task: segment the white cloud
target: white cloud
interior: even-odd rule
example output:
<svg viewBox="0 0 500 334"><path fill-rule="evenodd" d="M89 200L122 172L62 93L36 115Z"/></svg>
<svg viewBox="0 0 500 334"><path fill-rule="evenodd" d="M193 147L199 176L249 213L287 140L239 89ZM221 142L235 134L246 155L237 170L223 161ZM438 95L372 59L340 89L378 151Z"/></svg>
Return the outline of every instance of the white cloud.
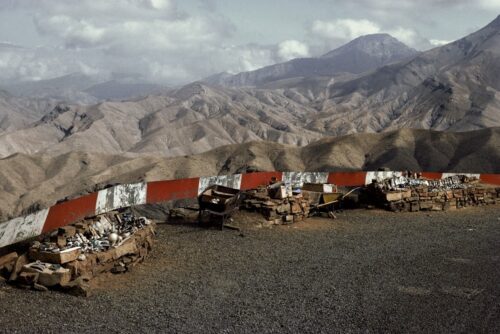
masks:
<svg viewBox="0 0 500 334"><path fill-rule="evenodd" d="M229 20L211 10L190 14L179 11L174 0L109 0L103 1L83 0L19 0L18 5L28 8L30 4L37 8L34 18L35 27L39 33L60 43L61 48L56 52L47 52L42 56L39 52L37 62L31 57L16 55L16 61L9 60L9 65L16 69L10 76L26 79L45 79L73 72L95 73L124 72L139 72L151 80L175 84L199 79L217 72L229 71L234 73L253 70L282 61L309 55L309 48L305 43L292 39L268 45L252 44L233 45L230 41L235 28ZM5 77L5 72L0 74L0 78Z"/></svg>
<svg viewBox="0 0 500 334"><path fill-rule="evenodd" d="M413 30L400 27L397 27L397 28L389 30L386 32L388 33L400 41L410 46L415 46L420 38L418 34Z"/></svg>
<svg viewBox="0 0 500 334"><path fill-rule="evenodd" d="M59 49L43 48L37 48L33 49L16 47L0 47L0 80L11 82L20 81L28 81L46 79L64 75L75 72L81 72L87 74L96 74L99 72L106 73L105 67L96 67L96 63L94 58L91 54L74 51L64 51Z"/></svg>
<svg viewBox="0 0 500 334"><path fill-rule="evenodd" d="M281 42L278 46L278 54L284 62L285 61L295 58L304 57L309 57L309 47L305 44L299 41L295 40L288 40Z"/></svg>
<svg viewBox="0 0 500 334"><path fill-rule="evenodd" d="M231 36L235 28L231 22L223 16L210 12L191 15L178 10L175 0L108 0L104 1L88 0L21 0L8 2L0 5L0 9L17 7L32 12L35 26L38 32L62 47L56 52L31 52L31 57L21 53L5 55L4 50L0 50L1 65L8 62L15 70L11 74L17 74L20 79L47 78L65 74L59 70L90 72L101 71L139 72L152 79L174 83L184 82L197 79L204 75L209 75L211 69L220 70L227 69L223 61L229 57L219 57L227 41ZM231 61L231 69L245 69L268 63L273 57L272 50L243 47L231 49L234 57L241 55L242 60L237 62ZM0 79L7 77L7 72L0 72ZM34 60L35 55L40 58Z"/></svg>
<svg viewBox="0 0 500 334"><path fill-rule="evenodd" d="M466 0L423 0L419 2L411 0L354 0L337 5L339 11L331 15L346 13L347 17L338 19L313 21L303 37L299 32L268 45L252 44L238 40L249 33L242 24L239 32L231 20L220 13L225 11L215 0L197 0L198 5L189 6L175 0L0 0L0 10L5 16L12 10L34 18L33 36L44 34L39 43L49 42L54 48L10 49L0 48L0 80L25 79L44 79L79 71L86 73L137 72L149 78L171 84L183 83L223 71L237 72L251 70L264 66L298 57L305 57L324 53L362 35L377 33L389 33L408 45L421 50L447 42L435 39L429 41L421 35L423 25L429 26L427 20L433 21L436 15L427 17L411 14L422 8L446 9L456 3L469 7ZM500 0L478 0L476 7L492 11L500 7ZM266 20L265 15L252 17L258 26L259 19ZM455 36L440 32L439 38L451 38ZM262 33L257 26L251 26L250 30ZM190 8L191 12L182 12L181 7ZM24 28L13 27L13 34L18 28L22 34ZM316 0L323 5L331 0ZM9 35L4 34L2 38L9 39ZM267 32L271 38L275 32Z"/></svg>
<svg viewBox="0 0 500 334"><path fill-rule="evenodd" d="M431 45L436 46L440 46L448 44L452 42L453 41L448 40L432 39L429 40L429 41Z"/></svg>
<svg viewBox="0 0 500 334"><path fill-rule="evenodd" d="M313 47L317 53L323 53L350 41L356 38L364 35L380 33L386 33L394 37L409 46L421 50L432 48L432 44L424 37L419 34L416 30L400 26L389 26L385 27L374 21L363 19L359 20L353 19L337 19L339 20L326 21L316 20L311 26L309 32L313 41L320 45ZM399 4L402 6L405 4Z"/></svg>
<svg viewBox="0 0 500 334"><path fill-rule="evenodd" d="M167 0L150 0L151 6L156 9L164 9L171 8L172 4L171 1Z"/></svg>
<svg viewBox="0 0 500 334"><path fill-rule="evenodd" d="M479 3L482 7L487 9L496 10L500 9L500 0L479 0Z"/></svg>
<svg viewBox="0 0 500 334"><path fill-rule="evenodd" d="M375 23L364 19L360 20L348 19L339 19L337 20L329 21L317 20L313 22L311 29L312 33L324 38L336 38L350 40L363 35L378 33L380 32L380 27Z"/></svg>

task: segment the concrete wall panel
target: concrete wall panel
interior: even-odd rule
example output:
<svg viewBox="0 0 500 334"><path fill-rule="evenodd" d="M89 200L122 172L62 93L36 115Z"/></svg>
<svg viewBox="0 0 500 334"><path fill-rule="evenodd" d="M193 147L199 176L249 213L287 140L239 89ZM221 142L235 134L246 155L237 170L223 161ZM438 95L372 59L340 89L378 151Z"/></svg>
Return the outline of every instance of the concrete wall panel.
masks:
<svg viewBox="0 0 500 334"><path fill-rule="evenodd" d="M366 176L365 183L367 185L372 183L372 180L382 181L385 179L389 178L402 176L402 172L386 171L372 171L370 172L366 172Z"/></svg>
<svg viewBox="0 0 500 334"><path fill-rule="evenodd" d="M328 181L329 173L323 172L284 172L283 174L282 181L286 184L301 186L305 183L327 183Z"/></svg>
<svg viewBox="0 0 500 334"><path fill-rule="evenodd" d="M22 241L35 237L41 234L48 214L49 209L45 209L26 216L13 219L5 223L0 224L0 247L2 247Z"/></svg>
<svg viewBox="0 0 500 334"><path fill-rule="evenodd" d="M136 205L146 204L147 184L145 183L137 183L135 184L130 184L120 185L99 191L97 197L96 209L95 213L98 214L129 206Z"/></svg>
<svg viewBox="0 0 500 334"><path fill-rule="evenodd" d="M156 203L169 201L189 199L197 197L198 193L199 182L199 178L190 178L188 179L173 180L163 181L149 182L147 186L147 203Z"/></svg>
<svg viewBox="0 0 500 334"><path fill-rule="evenodd" d="M212 185L219 185L228 187L236 189L240 189L241 185L242 175L240 174L233 175L225 175L206 177L200 177L198 191L198 195L202 193L205 189Z"/></svg>
<svg viewBox="0 0 500 334"><path fill-rule="evenodd" d="M92 216L95 214L97 197L98 193L93 193L55 205L50 208L42 233L54 230L60 227L65 226L88 216Z"/></svg>

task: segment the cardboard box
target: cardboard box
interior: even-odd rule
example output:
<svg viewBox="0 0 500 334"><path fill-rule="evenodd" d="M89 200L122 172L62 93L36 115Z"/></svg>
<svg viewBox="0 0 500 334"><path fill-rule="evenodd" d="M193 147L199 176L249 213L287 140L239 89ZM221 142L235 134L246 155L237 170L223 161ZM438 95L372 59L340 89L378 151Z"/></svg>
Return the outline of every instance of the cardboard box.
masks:
<svg viewBox="0 0 500 334"><path fill-rule="evenodd" d="M57 264L62 264L67 263L73 261L77 259L81 252L81 247L76 247L56 253L48 252L43 252L33 248L29 252L29 258L34 261L38 260L42 262Z"/></svg>

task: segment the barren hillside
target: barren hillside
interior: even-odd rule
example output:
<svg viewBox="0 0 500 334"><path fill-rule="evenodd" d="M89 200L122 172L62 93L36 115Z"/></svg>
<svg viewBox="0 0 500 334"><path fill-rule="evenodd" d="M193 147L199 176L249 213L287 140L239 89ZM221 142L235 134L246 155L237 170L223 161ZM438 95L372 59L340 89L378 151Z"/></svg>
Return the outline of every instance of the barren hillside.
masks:
<svg viewBox="0 0 500 334"><path fill-rule="evenodd" d="M110 154L147 155L170 157L202 153L221 146L256 141L266 141L298 146L304 146L324 137L345 135L355 133L375 133L405 128L456 131L467 131L500 126L499 76L500 72L500 17L482 29L455 42L420 54L411 59L381 67L369 73L330 77L328 73L314 70L311 75L295 77L284 76L282 80L273 81L257 88L241 87L224 87L196 82L161 94L125 102L106 102L88 106L75 105L59 106L48 113L40 112L35 100L22 101L3 94L0 98L0 158L16 153L33 154L43 153L55 156L75 151ZM374 66L385 64L384 59L391 60L409 52L387 36L381 36L375 44L368 39L359 39L320 59L350 59L355 62L363 58L345 56L357 52L374 56Z"/></svg>

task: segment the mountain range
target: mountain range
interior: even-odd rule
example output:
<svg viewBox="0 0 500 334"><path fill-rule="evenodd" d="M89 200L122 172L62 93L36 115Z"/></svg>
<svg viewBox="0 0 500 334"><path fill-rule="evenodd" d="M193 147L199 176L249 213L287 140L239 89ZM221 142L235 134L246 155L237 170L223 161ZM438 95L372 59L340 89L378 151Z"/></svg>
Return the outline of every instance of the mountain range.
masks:
<svg viewBox="0 0 500 334"><path fill-rule="evenodd" d="M26 98L50 99L68 103L89 105L109 100L125 100L133 98L141 97L167 90L166 86L151 83L137 75L132 74L114 73L110 76L90 75L79 73L72 73L64 76L44 80L16 82L0 85L3 90L17 97Z"/></svg>
<svg viewBox="0 0 500 334"><path fill-rule="evenodd" d="M482 29L447 45L419 53L386 34L378 34L361 37L318 58L299 59L250 72L218 76L175 89L164 90L160 93L125 101L107 101L89 105L67 104L56 104L54 108L48 109L52 102L42 102L34 98L20 99L3 92L0 99L0 158L16 153L32 154L42 153L54 156L76 151L132 156L141 155L155 155L169 157L201 153L220 146L261 140L299 146L305 146L326 136L340 136L357 133L374 133L406 128L457 131L466 131L500 126L500 104L498 92L500 85L500 17ZM83 79L81 88L99 95L105 83L95 84L90 89ZM22 105L34 105L39 107L28 110Z"/></svg>
<svg viewBox="0 0 500 334"><path fill-rule="evenodd" d="M388 34L373 34L359 37L348 43L319 57L313 58L300 58L291 60L287 62L268 66L254 71L241 73L234 75L223 73L204 79L205 83L227 86L262 86L271 82L286 79L300 77L348 77L375 69L388 64L410 58L419 52L407 46Z"/></svg>

